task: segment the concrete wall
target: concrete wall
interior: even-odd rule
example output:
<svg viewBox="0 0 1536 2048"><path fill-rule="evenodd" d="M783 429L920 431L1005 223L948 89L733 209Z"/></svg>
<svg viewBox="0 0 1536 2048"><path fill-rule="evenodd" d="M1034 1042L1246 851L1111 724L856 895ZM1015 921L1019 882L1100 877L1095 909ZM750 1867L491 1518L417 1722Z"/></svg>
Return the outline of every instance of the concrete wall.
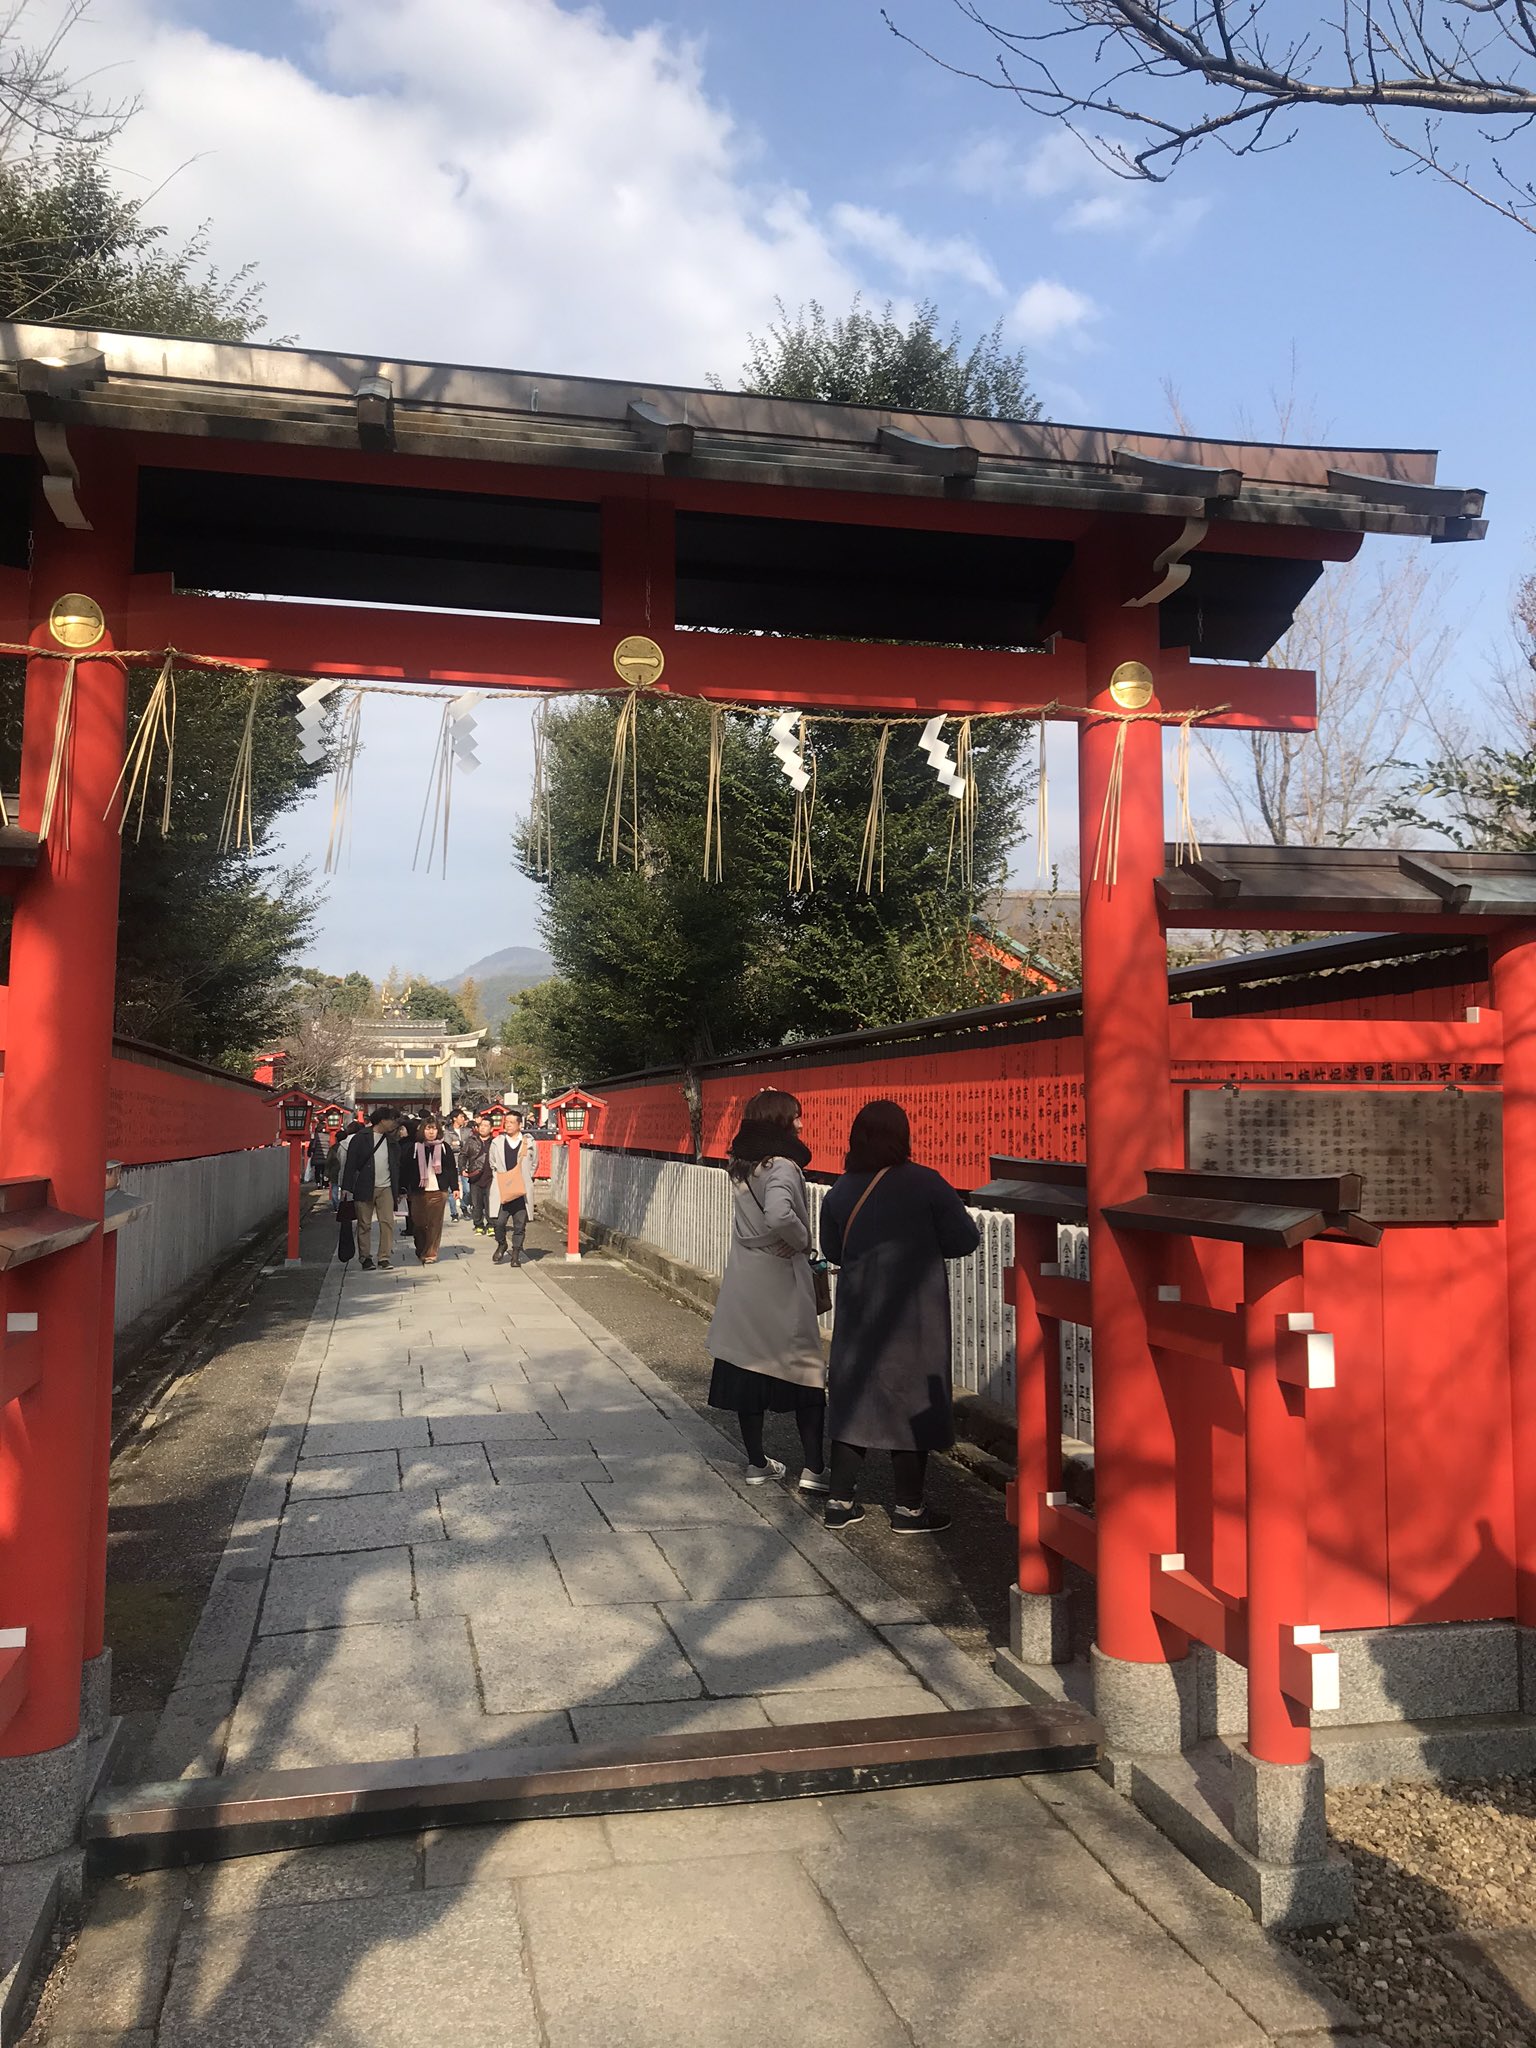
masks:
<svg viewBox="0 0 1536 2048"><path fill-rule="evenodd" d="M126 1225L119 1233L115 1328L121 1331L225 1254L249 1231L278 1217L286 1207L288 1166L285 1146L275 1146L122 1169L121 1186L154 1204L147 1216Z"/></svg>
<svg viewBox="0 0 1536 2048"><path fill-rule="evenodd" d="M730 1234L731 1202L724 1168L601 1149L583 1148L580 1203L582 1218L656 1250L716 1280L723 1272ZM950 1265L955 1390L977 1394L1009 1413L1015 1402L1014 1312L1003 1300L1003 1274L1013 1261L1013 1219L995 1211L972 1211L983 1237L978 1254ZM1092 1441L1091 1364L1088 1333L1071 1326L1063 1332L1063 1405L1065 1432ZM1086 1230L1063 1230L1061 1252L1064 1270L1086 1273ZM565 1204L567 1152L557 1145L554 1152L553 1199ZM816 1225L825 1189L815 1182L809 1186L812 1226Z"/></svg>

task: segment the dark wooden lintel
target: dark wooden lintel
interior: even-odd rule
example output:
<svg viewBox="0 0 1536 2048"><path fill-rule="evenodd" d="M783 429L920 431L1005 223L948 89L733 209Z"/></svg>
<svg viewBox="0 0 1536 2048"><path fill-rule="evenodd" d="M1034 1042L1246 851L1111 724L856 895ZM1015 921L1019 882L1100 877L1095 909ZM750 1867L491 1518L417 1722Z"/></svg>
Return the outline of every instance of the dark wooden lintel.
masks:
<svg viewBox="0 0 1536 2048"><path fill-rule="evenodd" d="M1292 1176L1288 1175L1206 1172L1189 1169L1148 1169L1145 1176L1149 1194L1190 1196L1205 1200L1287 1207L1317 1208L1334 1215L1356 1212L1361 1201L1362 1183L1359 1173Z"/></svg>
<svg viewBox="0 0 1536 2048"><path fill-rule="evenodd" d="M599 1813L733 1804L1093 1767L1100 1756L1101 1729L1083 1709L1062 1707L999 1707L652 1738L628 1744L540 1750L514 1749L114 1788L101 1796L85 1818L85 1841L90 1866L105 1875L446 1826Z"/></svg>
<svg viewBox="0 0 1536 2048"><path fill-rule="evenodd" d="M1289 1249L1323 1233L1328 1221L1317 1209L1151 1194L1104 1208L1103 1215L1117 1229L1174 1236L1190 1236L1264 1247Z"/></svg>
<svg viewBox="0 0 1536 2048"><path fill-rule="evenodd" d="M1086 1190L1087 1164L1079 1162L1017 1158L993 1154L989 1159L989 1175L994 1180L1013 1180L1037 1182Z"/></svg>
<svg viewBox="0 0 1536 2048"><path fill-rule="evenodd" d="M1082 1223L1087 1218L1087 1199L1085 1190L1057 1184L999 1178L971 1191L967 1198L971 1207L1019 1215L1035 1216L1064 1223Z"/></svg>
<svg viewBox="0 0 1536 2048"><path fill-rule="evenodd" d="M383 376L369 376L359 383L355 397L358 437L361 447L376 452L385 452L395 448L395 404L392 384Z"/></svg>

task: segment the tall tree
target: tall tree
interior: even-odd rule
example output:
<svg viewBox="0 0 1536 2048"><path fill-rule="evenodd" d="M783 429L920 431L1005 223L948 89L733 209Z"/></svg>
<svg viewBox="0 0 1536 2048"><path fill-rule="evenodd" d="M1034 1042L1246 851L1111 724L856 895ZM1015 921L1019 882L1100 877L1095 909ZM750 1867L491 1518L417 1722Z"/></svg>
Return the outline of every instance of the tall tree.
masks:
<svg viewBox="0 0 1536 2048"><path fill-rule="evenodd" d="M1004 347L1000 323L966 347L957 325L946 338L940 331L938 308L930 301L922 302L904 323L889 302L876 314L856 299L847 314L832 319L815 300L791 313L779 301L779 316L762 337L749 336L749 353L735 388L754 394L904 410L1031 420L1040 416L1040 405L1030 389L1024 352ZM723 379L713 375L711 385L723 389Z"/></svg>
<svg viewBox="0 0 1536 2048"><path fill-rule="evenodd" d="M223 811L254 677L197 670L180 678L171 831L163 840L156 825L125 835L118 960L118 1030L207 1060L239 1059L287 1024L291 961L310 931L315 902L303 871L280 869L269 853L272 827L325 772L300 760L285 686L275 678L264 688L255 727L254 850L220 850ZM207 266L204 234L175 246L139 203L115 191L100 140L132 110L101 108L70 86L55 41L29 54L17 39L24 6L0 22L0 319L81 324L222 339L249 339L261 328L260 288L249 268L226 280ZM0 776L15 787L24 681L19 663L0 667ZM130 677L130 724L143 710L152 678ZM23 119L20 96L51 98L52 114L38 99L34 119Z"/></svg>
<svg viewBox="0 0 1536 2048"><path fill-rule="evenodd" d="M881 13L897 35L956 73L1072 128L1102 163L1120 176L1162 182L1188 155L1209 142L1238 157L1263 153L1293 140L1302 114L1315 111L1362 116L1409 166L1444 179L1519 226L1536 233L1536 181L1528 152L1536 99L1536 16L1527 0L1451 0L1443 7L1344 0L1326 15L1260 0L1056 0L1049 8L955 0L989 61L981 70L969 54L950 56L925 45L885 8ZM1189 91L1191 82L1208 90L1205 100Z"/></svg>

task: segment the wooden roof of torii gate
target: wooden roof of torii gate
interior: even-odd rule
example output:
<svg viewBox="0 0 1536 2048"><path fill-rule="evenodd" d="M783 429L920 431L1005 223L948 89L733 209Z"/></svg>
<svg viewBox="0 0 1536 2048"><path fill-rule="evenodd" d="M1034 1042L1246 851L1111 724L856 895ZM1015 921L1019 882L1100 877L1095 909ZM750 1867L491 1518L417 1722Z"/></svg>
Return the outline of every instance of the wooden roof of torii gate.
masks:
<svg viewBox="0 0 1536 2048"><path fill-rule="evenodd" d="M377 357L0 323L0 633L24 638L27 544L40 467L48 505L65 524L91 520L98 467L134 467L134 583L128 639L301 674L400 677L478 687L613 688L616 638L645 632L664 649L666 690L752 704L962 712L1083 705L1087 686L1073 625L1084 545L1114 535L1122 602L1160 606L1160 704L1172 713L1225 703L1220 723L1305 728L1314 719L1310 675L1206 664L1262 661L1327 561L1348 560L1368 532L1447 541L1482 537L1482 493L1438 486L1433 452L1204 441L1044 423L941 417L647 384L385 360Z"/></svg>

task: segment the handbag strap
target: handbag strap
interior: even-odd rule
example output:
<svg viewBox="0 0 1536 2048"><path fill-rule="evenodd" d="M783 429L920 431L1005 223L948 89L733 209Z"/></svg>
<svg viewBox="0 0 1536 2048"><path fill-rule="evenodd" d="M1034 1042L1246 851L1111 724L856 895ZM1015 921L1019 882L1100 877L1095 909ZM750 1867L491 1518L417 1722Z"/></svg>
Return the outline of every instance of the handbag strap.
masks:
<svg viewBox="0 0 1536 2048"><path fill-rule="evenodd" d="M844 1229L843 1236L844 1252L846 1256L847 1245L854 1226L866 1202L889 1170L884 1168L878 1171L858 1199Z"/></svg>

